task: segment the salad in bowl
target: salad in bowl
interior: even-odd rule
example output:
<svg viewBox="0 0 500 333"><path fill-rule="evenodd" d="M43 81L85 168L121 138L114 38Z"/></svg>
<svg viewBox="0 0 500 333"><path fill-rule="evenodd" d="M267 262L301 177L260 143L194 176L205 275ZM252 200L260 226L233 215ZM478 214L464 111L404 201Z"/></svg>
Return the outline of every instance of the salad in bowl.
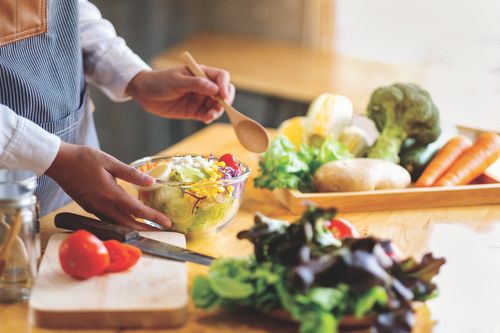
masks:
<svg viewBox="0 0 500 333"><path fill-rule="evenodd" d="M145 204L167 215L172 221L171 230L180 232L192 236L221 230L225 226L234 218L240 206L245 184L250 172L248 166L237 160L230 154L225 154L219 157L211 155L207 156L194 155L145 157L132 163L134 167L156 178L156 182L153 186L146 188L139 188L139 199Z"/></svg>

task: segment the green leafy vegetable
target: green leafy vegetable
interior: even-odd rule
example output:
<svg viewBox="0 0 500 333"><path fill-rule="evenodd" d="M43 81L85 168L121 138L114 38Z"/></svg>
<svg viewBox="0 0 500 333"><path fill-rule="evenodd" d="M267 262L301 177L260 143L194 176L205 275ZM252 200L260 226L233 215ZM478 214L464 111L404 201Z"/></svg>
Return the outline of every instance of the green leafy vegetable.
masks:
<svg viewBox="0 0 500 333"><path fill-rule="evenodd" d="M207 309L207 310L216 307L219 296L211 288L210 283L208 278L203 276L198 276L194 279L192 291L194 302L197 307Z"/></svg>
<svg viewBox="0 0 500 333"><path fill-rule="evenodd" d="M186 195L182 189L176 186L164 185L153 192L147 197L142 198L147 205L169 216L175 223L175 230L184 233L196 232L207 228L214 225L226 217L235 214L239 206L238 200L230 196L221 197L221 202L215 202L212 200L200 200L195 202L185 199Z"/></svg>
<svg viewBox="0 0 500 333"><path fill-rule="evenodd" d="M356 301L354 308L354 313L356 317L360 318L371 311L374 307L378 304L382 306L386 306L389 300L389 297L385 288L379 286L375 286L370 289L365 293L360 296Z"/></svg>
<svg viewBox="0 0 500 333"><path fill-rule="evenodd" d="M317 155L318 167L328 162L337 160L353 158L354 157L347 148L344 143L335 140L331 137L328 137L321 145L319 148L319 151ZM317 167L311 171L316 171Z"/></svg>
<svg viewBox="0 0 500 333"><path fill-rule="evenodd" d="M399 162L399 154L403 143L406 139L410 138L414 139L416 144L426 145L436 140L439 136L441 131L439 123L439 113L438 109L433 102L429 93L418 85L409 83L407 84L396 83L389 86L380 87L372 93L367 110L368 117L373 120L380 133L379 137L368 153L368 157L388 160L397 163Z"/></svg>
<svg viewBox="0 0 500 333"><path fill-rule="evenodd" d="M228 299L245 299L253 293L253 288L252 284L240 282L228 277L224 278L220 276L219 278L211 279L210 281L210 285L213 290L222 297Z"/></svg>
<svg viewBox="0 0 500 333"><path fill-rule="evenodd" d="M249 230L243 231L238 234L238 238L243 239L247 239L253 243L255 247L255 256L257 261L262 262L270 261L285 266L296 266L301 260L301 258L308 254L303 251L303 248L306 244L308 251L317 252L323 252L337 247L340 243L327 228L327 224L336 214L336 209L320 210L311 209L306 212L297 223L290 224L282 222L285 227L277 227L277 220L270 219L258 213L255 218L255 226Z"/></svg>
<svg viewBox="0 0 500 333"><path fill-rule="evenodd" d="M232 310L243 307L250 307L263 311L286 311L292 319L300 323L300 333L325 333L336 332L346 316L353 318L372 318L372 332L410 332L413 324L412 301L424 301L436 295L436 285L431 281L446 260L426 254L420 262L412 258L397 260L390 256L393 248L389 241L372 238L345 238L342 244L334 238L329 239L325 233L327 222L335 216L335 209L324 210L311 208L295 223L275 220L257 213L253 227L238 234L239 239L246 239L254 244L255 254L247 258L233 259L218 259L213 262L206 277L197 277L194 283L192 295L196 306L209 310L219 306L225 309Z"/></svg>
<svg viewBox="0 0 500 333"><path fill-rule="evenodd" d="M262 176L255 178L255 187L263 187L271 189L282 188L302 188L307 187L311 183L309 167L307 164L295 149L295 146L284 136L279 136L272 141L268 150L263 154L262 159L258 164L262 172Z"/></svg>
<svg viewBox="0 0 500 333"><path fill-rule="evenodd" d="M441 129L441 134L435 141L429 144L419 144L414 141L416 140L411 138L404 141L399 155L400 159L400 165L404 167L412 176L412 180L416 181L423 172L426 167L437 153L449 140L458 135L458 131L457 127L449 123L441 121L440 123Z"/></svg>
<svg viewBox="0 0 500 333"><path fill-rule="evenodd" d="M312 180L314 172L323 164L328 162L342 159L353 158L353 156L343 143L335 140L330 136L317 145L307 145L303 143L298 151L293 143L285 136L278 136L272 141L268 150L263 154L259 164L261 174L255 178L254 183L256 187L265 188L272 190L281 188L298 189L304 192L310 192L314 191L314 186Z"/></svg>
<svg viewBox="0 0 500 333"><path fill-rule="evenodd" d="M301 322L300 331L303 333L337 333L337 321L335 317L331 313L324 311L311 311L306 313L302 316L303 320Z"/></svg>
<svg viewBox="0 0 500 333"><path fill-rule="evenodd" d="M189 166L183 166L177 165L172 173L171 178L171 180L185 182L196 182L206 178L206 176L204 172L199 168L197 168Z"/></svg>
<svg viewBox="0 0 500 333"><path fill-rule="evenodd" d="M216 304L225 308L232 309L244 306L250 306L265 311L279 308L279 301L275 296L275 291L273 286L284 279L283 274L284 271L282 267L268 263L261 265L252 257L240 259L221 259L217 260L212 264L206 277L200 276L196 277L193 286L192 295L196 306L208 310L213 309Z"/></svg>

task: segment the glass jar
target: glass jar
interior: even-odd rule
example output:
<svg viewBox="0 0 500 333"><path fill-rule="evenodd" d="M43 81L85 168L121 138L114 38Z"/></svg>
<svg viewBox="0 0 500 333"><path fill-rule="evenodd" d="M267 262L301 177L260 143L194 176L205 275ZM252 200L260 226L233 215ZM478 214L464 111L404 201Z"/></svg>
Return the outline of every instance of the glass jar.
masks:
<svg viewBox="0 0 500 333"><path fill-rule="evenodd" d="M0 170L0 303L21 301L28 299L34 279L36 275L37 261L40 254L40 246L37 222L37 201L34 193L36 186L36 176L32 172L21 170Z"/></svg>

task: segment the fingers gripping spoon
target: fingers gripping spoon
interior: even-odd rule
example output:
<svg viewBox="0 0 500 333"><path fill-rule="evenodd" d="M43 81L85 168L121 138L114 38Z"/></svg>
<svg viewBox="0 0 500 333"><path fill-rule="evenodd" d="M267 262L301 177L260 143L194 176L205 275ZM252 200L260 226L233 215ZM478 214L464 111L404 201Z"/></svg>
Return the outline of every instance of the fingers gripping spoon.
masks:
<svg viewBox="0 0 500 333"><path fill-rule="evenodd" d="M261 153L267 150L270 141L270 137L265 128L254 120L246 116L238 111L223 99L218 96L212 96L219 104L223 106L226 111L240 143L248 150L257 153ZM189 52L185 51L180 56L180 58L183 62L193 74L193 75L204 78L208 78L205 73L194 59Z"/></svg>

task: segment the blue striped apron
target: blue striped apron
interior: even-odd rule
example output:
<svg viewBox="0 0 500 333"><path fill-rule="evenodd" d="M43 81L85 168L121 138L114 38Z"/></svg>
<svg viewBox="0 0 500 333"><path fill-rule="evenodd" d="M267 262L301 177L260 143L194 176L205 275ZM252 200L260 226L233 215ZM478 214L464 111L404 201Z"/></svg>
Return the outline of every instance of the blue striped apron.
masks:
<svg viewBox="0 0 500 333"><path fill-rule="evenodd" d="M0 103L9 107L21 116L29 119L48 131L59 136L63 141L74 144L81 144L98 147L98 142L92 115L92 103L87 93L83 70L82 51L79 40L79 19L78 0L42 0L47 2L48 27L47 32L12 43L0 46ZM44 175L38 179L37 195L39 200L42 216L67 203L71 200L60 187L50 178Z"/></svg>

